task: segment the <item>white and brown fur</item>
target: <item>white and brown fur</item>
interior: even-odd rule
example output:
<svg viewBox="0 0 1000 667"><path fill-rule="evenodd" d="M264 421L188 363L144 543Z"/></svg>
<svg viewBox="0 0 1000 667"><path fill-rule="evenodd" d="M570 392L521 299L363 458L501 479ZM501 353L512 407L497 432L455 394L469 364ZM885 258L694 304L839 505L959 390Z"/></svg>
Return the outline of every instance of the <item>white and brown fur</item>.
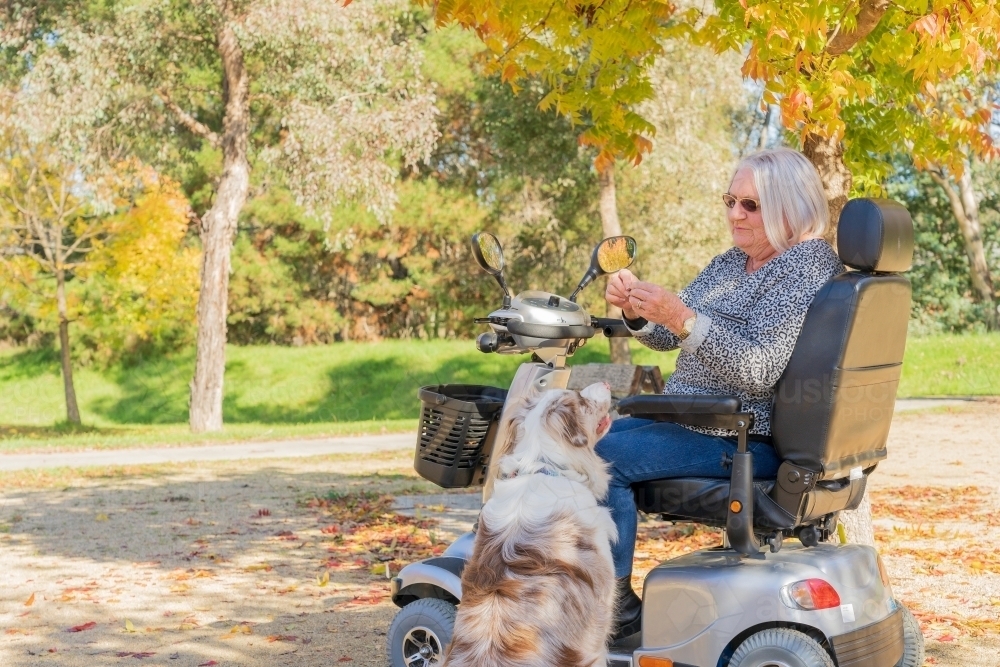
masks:
<svg viewBox="0 0 1000 667"><path fill-rule="evenodd" d="M607 494L609 479L607 464L594 453L594 445L609 427L610 394L606 384L598 383L579 392L557 389L545 391L512 411L506 431L493 492L480 515L473 553L462 574L462 594L452 640L443 667L604 667L614 615L615 580L610 548L618 533L608 510L597 503Z"/></svg>

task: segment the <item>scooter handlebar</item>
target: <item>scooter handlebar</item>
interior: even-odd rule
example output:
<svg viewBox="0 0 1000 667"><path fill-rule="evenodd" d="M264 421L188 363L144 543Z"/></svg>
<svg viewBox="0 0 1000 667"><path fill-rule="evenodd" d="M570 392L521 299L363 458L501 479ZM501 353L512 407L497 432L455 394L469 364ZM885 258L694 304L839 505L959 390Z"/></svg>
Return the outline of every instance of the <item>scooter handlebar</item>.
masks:
<svg viewBox="0 0 1000 667"><path fill-rule="evenodd" d="M592 325L596 328L601 329L606 337L610 338L615 337L629 337L633 335L631 330L620 319L592 317Z"/></svg>
<svg viewBox="0 0 1000 667"><path fill-rule="evenodd" d="M583 325L550 325L526 323L511 319L506 325L507 329L511 334L536 338L549 339L561 339L592 338L595 333L594 327Z"/></svg>

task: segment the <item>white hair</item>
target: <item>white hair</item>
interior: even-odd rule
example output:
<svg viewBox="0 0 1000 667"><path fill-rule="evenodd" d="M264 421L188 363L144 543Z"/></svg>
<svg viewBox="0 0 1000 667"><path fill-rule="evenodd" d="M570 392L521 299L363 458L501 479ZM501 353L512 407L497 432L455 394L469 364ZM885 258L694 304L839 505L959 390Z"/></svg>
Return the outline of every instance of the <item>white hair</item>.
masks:
<svg viewBox="0 0 1000 667"><path fill-rule="evenodd" d="M741 160L734 171L734 175L745 168L752 172L760 201L765 233L772 246L779 251L785 251L806 237L823 237L829 227L830 219L827 201L819 175L812 163L799 152L788 148L775 148L756 152Z"/></svg>

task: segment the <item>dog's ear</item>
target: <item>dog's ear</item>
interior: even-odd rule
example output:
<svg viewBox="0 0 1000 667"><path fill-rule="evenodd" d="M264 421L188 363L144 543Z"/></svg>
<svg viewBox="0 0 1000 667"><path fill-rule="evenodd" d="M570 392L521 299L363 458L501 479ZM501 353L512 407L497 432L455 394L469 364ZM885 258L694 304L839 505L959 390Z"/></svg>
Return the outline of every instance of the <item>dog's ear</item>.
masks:
<svg viewBox="0 0 1000 667"><path fill-rule="evenodd" d="M544 425L554 437L575 447L587 447L589 443L589 437L585 430L582 415L581 398L577 392L568 391L550 402L546 408L542 421Z"/></svg>
<svg viewBox="0 0 1000 667"><path fill-rule="evenodd" d="M495 446L490 460L498 461L502 457L512 452L516 443L522 436L524 417L534 406L535 400L527 399L511 407L509 416L500 425L500 433L504 436L498 447Z"/></svg>

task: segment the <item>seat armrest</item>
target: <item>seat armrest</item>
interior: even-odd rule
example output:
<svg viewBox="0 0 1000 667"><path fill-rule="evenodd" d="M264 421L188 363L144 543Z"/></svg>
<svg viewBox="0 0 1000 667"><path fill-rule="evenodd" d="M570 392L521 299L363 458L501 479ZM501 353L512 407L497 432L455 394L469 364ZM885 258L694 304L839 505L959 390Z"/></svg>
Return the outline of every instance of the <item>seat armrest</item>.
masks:
<svg viewBox="0 0 1000 667"><path fill-rule="evenodd" d="M665 422L738 431L747 431L753 423L753 414L740 412L741 402L738 397L725 395L688 395L667 394L665 395L644 395L625 398L618 403L617 410L619 414Z"/></svg>
<svg viewBox="0 0 1000 667"><path fill-rule="evenodd" d="M732 415L740 412L741 402L738 397L725 395L712 395L664 394L662 395L645 395L628 397L619 401L618 412L623 415L640 416L650 418L656 415L688 414Z"/></svg>

